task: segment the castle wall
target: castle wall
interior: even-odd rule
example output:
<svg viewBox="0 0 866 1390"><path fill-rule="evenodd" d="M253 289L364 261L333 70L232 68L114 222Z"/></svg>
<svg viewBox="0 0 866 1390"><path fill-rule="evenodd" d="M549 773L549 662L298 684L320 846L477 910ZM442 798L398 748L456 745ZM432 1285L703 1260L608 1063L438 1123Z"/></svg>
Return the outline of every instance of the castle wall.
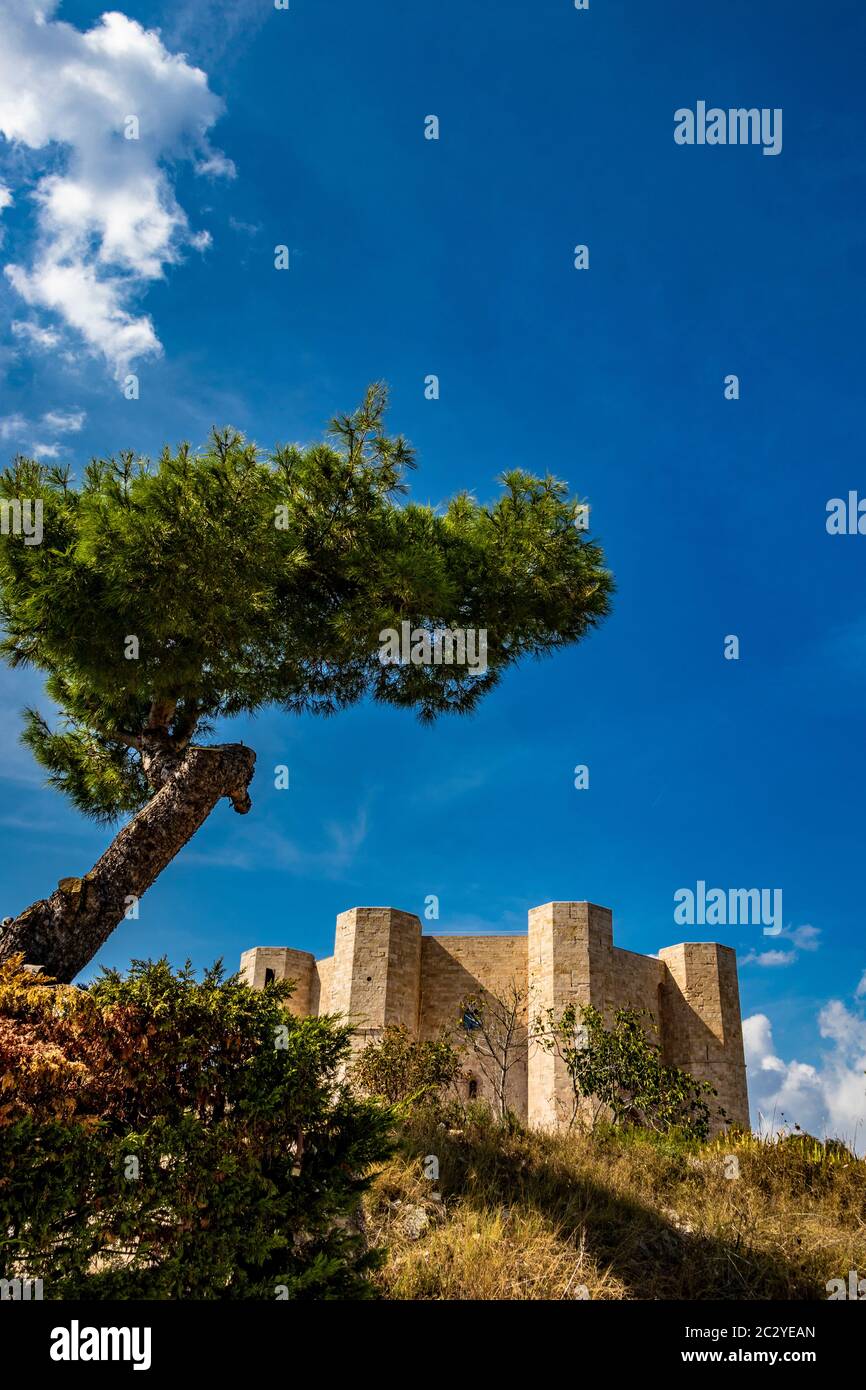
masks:
<svg viewBox="0 0 866 1390"><path fill-rule="evenodd" d="M255 948L244 953L241 958L240 973L247 983L254 988L263 988L268 979L281 980L286 979L294 981L294 991L288 1002L288 1011L296 1016L305 1017L318 1012L313 984L316 973L316 962L312 953L289 948Z"/></svg>
<svg viewBox="0 0 866 1390"><path fill-rule="evenodd" d="M528 972L531 1017L546 1020L550 1010L557 1019L568 1005L593 1006L601 1011L605 1009L612 954L612 915L610 910L584 902L552 902L529 911ZM536 1127L555 1128L569 1124L574 1114L573 1087L564 1061L556 1052L537 1044L531 1049L528 1070L528 1123Z"/></svg>
<svg viewBox="0 0 866 1390"><path fill-rule="evenodd" d="M356 1041L360 1044L380 1035L387 1026L404 1025L415 1034L419 1023L421 966L421 925L415 915L389 908L360 908L351 909L338 916L329 995L330 1012L341 1014L353 1024Z"/></svg>
<svg viewBox="0 0 866 1390"><path fill-rule="evenodd" d="M558 1018L567 1005L593 1005L609 1019L615 1009L628 1006L649 1012L655 1023L646 1030L659 1043L664 1061L712 1084L730 1121L748 1126L748 1103L735 952L716 943L684 943L661 950L658 959L613 947L611 910L588 902L553 902L530 910L528 936L423 937L417 916L390 908L356 907L338 916L334 956L317 962L310 953L289 948L257 948L243 953L240 972L252 987L263 988L267 978L292 978L298 983L289 1006L294 1014L339 1014L353 1023L353 1047L361 1048L391 1025L404 1025L413 1035L432 1040L448 1029L458 1044L469 1038L460 1028L460 1004L469 996L486 992L503 999L513 986L522 994L514 1053L518 1059L509 1076L507 1098L512 1111L535 1127L560 1127L571 1122L574 1108L572 1088L565 1064L554 1052L528 1039L537 1019L552 1010ZM470 1078L476 1098L494 1101L493 1085L478 1057L465 1048L463 1094L468 1097Z"/></svg>
<svg viewBox="0 0 866 1390"><path fill-rule="evenodd" d="M311 1013L315 1016L320 1016L332 1012L330 1004L334 958L330 957L315 962L315 971L311 989Z"/></svg>
<svg viewBox="0 0 866 1390"><path fill-rule="evenodd" d="M660 1042L662 992L667 972L662 960L614 947L606 987L606 1011L608 1015L621 1008L630 1007L646 1011L652 1017L652 1026L647 1026L646 1032L656 1042Z"/></svg>
<svg viewBox="0 0 866 1390"><path fill-rule="evenodd" d="M663 949L659 954L668 970L662 993L662 1031L664 1059L671 1065L682 1068L698 1079L710 1081L719 1094L712 1106L721 1105L732 1122L748 1127L749 1121L746 1076L735 952L731 948L713 943L685 943Z"/></svg>
<svg viewBox="0 0 866 1390"><path fill-rule="evenodd" d="M485 990L506 1001L513 986L523 995L518 1012L519 1022L514 1041L515 1064L509 1073L506 1090L507 1102L517 1115L525 1118L527 1111L527 953L525 936L454 937L422 937L421 999L419 1036L429 1039L439 1037L444 1029L452 1032L460 1018L460 1004L468 997ZM494 1103L494 1088L478 1058L467 1048L464 1053L465 1078L461 1083L464 1098L469 1099L470 1082L475 1081L473 1098Z"/></svg>

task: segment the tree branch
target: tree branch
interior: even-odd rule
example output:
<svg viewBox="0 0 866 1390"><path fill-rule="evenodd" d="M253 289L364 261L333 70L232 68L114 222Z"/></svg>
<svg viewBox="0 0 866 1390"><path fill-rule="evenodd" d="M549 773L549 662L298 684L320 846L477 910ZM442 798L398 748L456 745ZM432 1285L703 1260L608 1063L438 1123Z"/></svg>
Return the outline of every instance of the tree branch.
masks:
<svg viewBox="0 0 866 1390"><path fill-rule="evenodd" d="M139 899L204 822L220 798L228 797L237 813L245 814L251 807L248 786L254 771L255 752L241 743L189 749L146 806L124 826L93 868L82 878L64 878L51 896L32 905L0 931L0 961L22 951L26 962L38 966L58 980L69 982L92 958L123 919L132 901Z"/></svg>

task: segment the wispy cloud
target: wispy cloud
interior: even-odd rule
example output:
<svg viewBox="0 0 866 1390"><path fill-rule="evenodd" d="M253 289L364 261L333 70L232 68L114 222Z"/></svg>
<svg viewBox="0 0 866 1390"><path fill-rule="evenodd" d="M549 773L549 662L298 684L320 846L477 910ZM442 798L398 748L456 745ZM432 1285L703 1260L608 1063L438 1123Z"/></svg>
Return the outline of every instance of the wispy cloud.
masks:
<svg viewBox="0 0 866 1390"><path fill-rule="evenodd" d="M92 822L71 814L68 819L63 820L41 814L13 814L0 816L0 828L22 832L28 835L43 836L50 834L63 835L64 837L83 838L100 841L104 841L106 837L104 828L96 825Z"/></svg>
<svg viewBox="0 0 866 1390"><path fill-rule="evenodd" d="M821 942L821 929L810 924L805 924L800 926L783 928L778 934L777 939L784 938L792 943L793 949L785 950L775 949L759 952L753 949L740 958L740 966L754 965L764 968L777 968L790 966L798 960L800 952L813 952L819 949Z"/></svg>
<svg viewBox="0 0 866 1390"><path fill-rule="evenodd" d="M304 845L280 832L269 828L259 837L261 854L266 861L288 871L314 877L339 878L350 869L367 837L368 829L368 812L362 807L349 823L329 822L323 828L321 842L310 847L308 830Z"/></svg>
<svg viewBox="0 0 866 1390"><path fill-rule="evenodd" d="M9 416L0 418L0 441L7 442L23 438L29 428L28 423L24 416L17 412Z"/></svg>
<svg viewBox="0 0 866 1390"><path fill-rule="evenodd" d="M263 4L261 0L210 0L207 24L202 23L202 10L200 0L181 0L168 6L161 28L167 42L173 49L191 53L196 62L205 63L211 70L238 55L245 44L251 41L266 22L274 17L275 12L271 0ZM285 16L276 15L277 23Z"/></svg>
<svg viewBox="0 0 866 1390"><path fill-rule="evenodd" d="M55 330L43 327L33 320L12 320L11 327L13 335L35 348L42 350L48 350L56 346L60 340L60 336Z"/></svg>
<svg viewBox="0 0 866 1390"><path fill-rule="evenodd" d="M223 178L234 179L237 175L237 170L234 162L219 151L211 150L207 157L196 164L196 172L201 175L214 178Z"/></svg>
<svg viewBox="0 0 866 1390"><path fill-rule="evenodd" d="M760 953L753 950L739 960L742 966L754 964L766 968L774 968L787 966L793 964L798 958L796 951L787 951L771 950Z"/></svg>
<svg viewBox="0 0 866 1390"><path fill-rule="evenodd" d="M60 446L54 443L43 442L38 440L33 442L30 448L30 452L35 459L42 460L57 460L60 456Z"/></svg>
<svg viewBox="0 0 866 1390"><path fill-rule="evenodd" d="M246 235L251 237L257 235L260 230L260 226L229 215L228 221L229 227L234 231L240 234Z"/></svg>
<svg viewBox="0 0 866 1390"><path fill-rule="evenodd" d="M501 768L509 762L513 763L513 758L504 755L497 758L488 757L474 765L463 768L447 774L441 774L425 779L423 787L418 789L414 799L420 804L440 805L459 800L479 790L495 778Z"/></svg>
<svg viewBox="0 0 866 1390"><path fill-rule="evenodd" d="M71 412L51 411L42 416L41 424L53 432L58 433L77 432L81 430L86 419L86 415L84 411Z"/></svg>
<svg viewBox="0 0 866 1390"><path fill-rule="evenodd" d="M59 436L80 432L87 418L85 411L50 411L41 416L38 421L31 422L19 412L0 418L0 442L21 445L25 452L36 458L51 459L59 457L62 447L57 441Z"/></svg>
<svg viewBox="0 0 866 1390"><path fill-rule="evenodd" d="M13 197L11 191L5 183L0 182L0 213L13 204ZM0 225L0 246L5 239L5 228Z"/></svg>
<svg viewBox="0 0 866 1390"><path fill-rule="evenodd" d="M329 821L318 832L308 829L303 843L266 824L243 828L233 844L211 850L193 847L182 854L179 864L224 867L247 871L260 871L265 868L283 871L306 877L335 879L343 876L353 865L368 833L368 813L363 807L349 823Z"/></svg>
<svg viewBox="0 0 866 1390"><path fill-rule="evenodd" d="M798 951L805 951L809 952L818 950L821 943L821 929L809 924L800 926L783 928L778 936L790 940Z"/></svg>

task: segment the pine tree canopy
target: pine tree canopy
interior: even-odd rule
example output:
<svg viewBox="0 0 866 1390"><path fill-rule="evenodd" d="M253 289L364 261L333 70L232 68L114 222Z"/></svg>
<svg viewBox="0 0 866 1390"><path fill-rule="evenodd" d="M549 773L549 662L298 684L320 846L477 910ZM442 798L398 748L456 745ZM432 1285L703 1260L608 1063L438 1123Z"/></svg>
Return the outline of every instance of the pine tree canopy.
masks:
<svg viewBox="0 0 866 1390"><path fill-rule="evenodd" d="M471 710L514 662L576 642L607 614L612 587L600 547L576 526L577 507L559 480L514 469L503 476L501 496L489 506L462 492L443 508L407 501L406 473L415 465L409 444L384 432L385 388L376 384L355 413L334 419L324 443L278 447L269 456L232 429L214 430L205 449L166 449L155 464L129 453L90 463L76 486L68 471L20 457L1 475L0 498L42 500L42 544L24 544L21 535L0 535L0 618L3 656L13 665L32 665L45 673L47 692L62 714L55 728L37 711L27 710L24 739L56 785L85 813L106 821L139 809L159 786L139 757L152 734L174 755L207 738L216 721L275 705L293 713L329 714L366 696L417 711L422 719ZM487 630L487 670L480 674L465 665L382 664L380 632L408 620L414 627Z"/></svg>
<svg viewBox="0 0 866 1390"><path fill-rule="evenodd" d="M414 458L407 441L384 432L385 388L374 384L355 413L334 419L323 444L278 447L267 456L233 429L214 430L206 448L165 450L156 465L128 453L90 463L77 484L66 470L20 457L0 477L0 652L11 664L37 667L59 715L27 711L23 737L54 783L86 814L105 822L131 816L88 874L61 879L55 890L0 926L0 962L17 954L61 980L72 980L223 798L241 815L249 811L255 753L242 743L215 742L216 723L273 705L295 714L330 714L365 697L415 710L422 719L470 711L513 662L576 642L607 614L613 585L600 549L582 529L585 513L556 478L514 470L503 475L501 496L488 506L461 492L444 508L410 502L405 480Z"/></svg>

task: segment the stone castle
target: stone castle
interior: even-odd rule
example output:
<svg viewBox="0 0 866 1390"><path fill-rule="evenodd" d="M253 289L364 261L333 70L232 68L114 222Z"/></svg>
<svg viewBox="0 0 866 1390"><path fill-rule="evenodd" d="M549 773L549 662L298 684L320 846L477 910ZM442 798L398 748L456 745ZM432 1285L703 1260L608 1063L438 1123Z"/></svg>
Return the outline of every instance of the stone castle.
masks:
<svg viewBox="0 0 866 1390"><path fill-rule="evenodd" d="M656 959L613 946L611 910L586 902L553 902L529 910L527 935L449 936L423 935L418 916L388 907L356 907L337 916L334 956L317 961L311 953L291 948L257 947L241 955L241 975L251 986L260 988L273 979L296 981L289 1007L297 1015L341 1014L354 1024L354 1044L358 1049L393 1025L403 1025L419 1038L434 1038L459 1024L462 1000L488 992L502 999L516 988L522 1001L520 1023L523 1045L507 1083L510 1108L532 1126L556 1128L572 1115L572 1088L561 1058L528 1043L528 1020L553 1009L558 1016L567 1004L592 1005L605 1014L626 1005L649 1011L664 1061L712 1084L730 1121L748 1127L748 1103L735 951L716 943L685 943L664 948ZM471 1053L462 1084L468 1097L492 1099L488 1077L472 1074Z"/></svg>

